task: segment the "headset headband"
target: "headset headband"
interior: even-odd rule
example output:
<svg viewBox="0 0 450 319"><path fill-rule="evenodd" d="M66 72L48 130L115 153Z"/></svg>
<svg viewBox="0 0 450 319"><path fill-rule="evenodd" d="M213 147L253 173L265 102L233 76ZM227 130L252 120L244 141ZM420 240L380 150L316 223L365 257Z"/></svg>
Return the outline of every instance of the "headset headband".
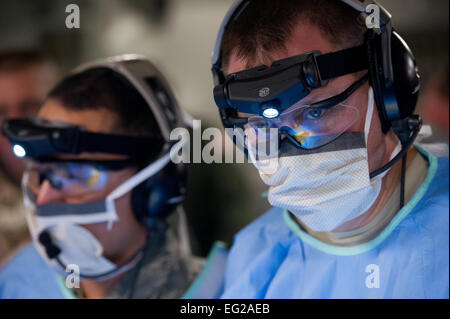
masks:
<svg viewBox="0 0 450 319"><path fill-rule="evenodd" d="M393 81L392 58L390 53L392 28L391 21L391 14L384 8L375 1L371 0L339 0L365 15L366 13L366 9L370 4L374 4L380 8L380 32L382 37L383 55L383 66L386 83L392 83ZM222 50L223 37L230 23L236 20L253 0L236 0L233 4L225 16L220 28L216 41L212 58L212 70L215 85L222 83L224 76L223 76L221 56Z"/></svg>
<svg viewBox="0 0 450 319"><path fill-rule="evenodd" d="M82 65L74 70L73 74L80 73L95 68L107 68L118 73L127 79L136 89L148 104L157 122L162 135L166 142L170 142L170 132L177 127L187 127L192 125L189 121L189 117L179 106L175 97L170 89L168 82L155 66L143 56L134 54L126 54Z"/></svg>

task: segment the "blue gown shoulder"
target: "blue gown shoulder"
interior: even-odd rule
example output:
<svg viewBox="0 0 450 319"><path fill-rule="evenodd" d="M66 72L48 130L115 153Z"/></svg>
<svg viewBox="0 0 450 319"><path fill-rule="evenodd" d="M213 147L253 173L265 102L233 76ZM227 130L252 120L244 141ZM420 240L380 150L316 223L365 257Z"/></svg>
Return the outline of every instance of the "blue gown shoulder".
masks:
<svg viewBox="0 0 450 319"><path fill-rule="evenodd" d="M66 297L61 290L61 280L49 266L45 262L38 253L33 244L28 244L8 261L0 270L0 299L29 299L52 298L61 299Z"/></svg>

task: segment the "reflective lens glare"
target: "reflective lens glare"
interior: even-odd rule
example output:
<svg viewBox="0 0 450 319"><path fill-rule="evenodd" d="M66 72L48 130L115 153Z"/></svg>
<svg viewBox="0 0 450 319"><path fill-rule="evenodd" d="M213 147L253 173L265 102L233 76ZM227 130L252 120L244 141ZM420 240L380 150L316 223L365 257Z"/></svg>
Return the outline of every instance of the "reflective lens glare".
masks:
<svg viewBox="0 0 450 319"><path fill-rule="evenodd" d="M102 171L89 164L70 162L38 163L30 160L27 164L28 182L25 186L36 195L44 181L48 181L52 188L56 189L67 195L80 195L92 191L101 189L106 186L109 173L106 171Z"/></svg>
<svg viewBox="0 0 450 319"><path fill-rule="evenodd" d="M248 122L245 126L247 139L247 144L254 149L263 145L272 143L279 140L279 135L284 135L296 141L303 149L313 149L324 145L332 141L338 137L354 124L359 117L359 112L355 107L339 104L328 108L308 106L300 106L286 112L275 118L271 119L260 116L253 116L248 118Z"/></svg>

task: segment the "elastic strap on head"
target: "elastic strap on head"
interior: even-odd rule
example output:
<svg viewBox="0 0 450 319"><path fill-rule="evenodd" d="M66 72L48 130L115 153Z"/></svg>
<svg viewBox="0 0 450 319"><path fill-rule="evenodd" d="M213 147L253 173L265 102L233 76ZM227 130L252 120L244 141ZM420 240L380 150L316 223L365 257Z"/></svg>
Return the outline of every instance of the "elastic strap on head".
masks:
<svg viewBox="0 0 450 319"><path fill-rule="evenodd" d="M120 185L108 195L106 199L106 203L108 210L115 210L115 206L114 201L132 190L136 187L143 182L147 180L162 170L170 162L171 158L171 154L176 154L184 145L184 143L176 143L171 149L171 150L154 162L150 164L135 175ZM112 224L107 226L112 228Z"/></svg>
<svg viewBox="0 0 450 319"><path fill-rule="evenodd" d="M116 199L121 197L141 183L154 175L166 166L170 161L170 153L166 153L165 155L160 158L143 169L135 175L119 186L107 196L106 201L113 201Z"/></svg>

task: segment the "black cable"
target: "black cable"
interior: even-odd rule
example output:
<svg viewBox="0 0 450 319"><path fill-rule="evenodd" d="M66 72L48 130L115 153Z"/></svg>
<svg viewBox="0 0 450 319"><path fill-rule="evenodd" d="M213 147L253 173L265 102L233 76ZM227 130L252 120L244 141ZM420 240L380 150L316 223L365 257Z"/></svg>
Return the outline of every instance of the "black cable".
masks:
<svg viewBox="0 0 450 319"><path fill-rule="evenodd" d="M381 174L392 167L399 160L404 156L406 155L409 149L413 144L416 138L420 131L420 127L416 128L412 136L407 143L402 145L402 149L400 153L395 156L391 161L384 166L377 170L371 173L370 174L370 179L371 179L380 174Z"/></svg>

